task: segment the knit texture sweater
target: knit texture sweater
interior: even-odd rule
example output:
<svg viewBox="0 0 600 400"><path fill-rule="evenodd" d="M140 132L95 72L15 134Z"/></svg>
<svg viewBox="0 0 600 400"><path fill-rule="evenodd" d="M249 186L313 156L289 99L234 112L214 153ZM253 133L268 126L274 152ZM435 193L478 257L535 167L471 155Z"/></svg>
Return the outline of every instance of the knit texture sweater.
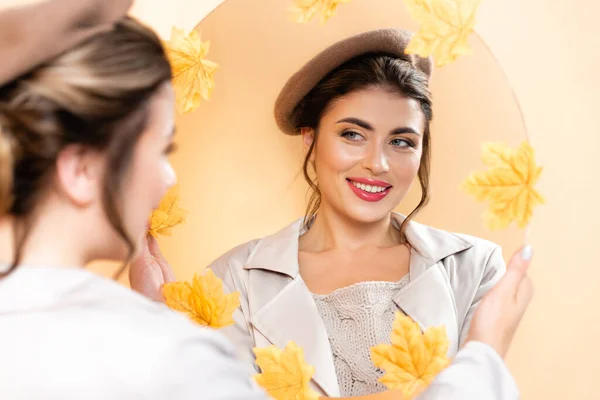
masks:
<svg viewBox="0 0 600 400"><path fill-rule="evenodd" d="M390 344L390 336L396 312L401 311L393 300L394 294L409 282L409 275L397 282L384 282L378 281L362 282L339 289L327 295L312 294L325 325L333 355L341 396L345 397L360 396L386 391L386 387L377 381L384 373L374 366L370 357L370 348L376 345L384 343Z"/></svg>

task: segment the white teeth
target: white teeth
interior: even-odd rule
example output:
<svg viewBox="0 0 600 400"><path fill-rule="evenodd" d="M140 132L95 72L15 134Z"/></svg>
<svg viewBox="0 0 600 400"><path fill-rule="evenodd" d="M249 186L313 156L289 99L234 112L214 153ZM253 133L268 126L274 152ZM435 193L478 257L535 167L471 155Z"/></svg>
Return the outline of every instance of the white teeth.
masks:
<svg viewBox="0 0 600 400"><path fill-rule="evenodd" d="M368 185L352 181L350 182L356 187L364 191L366 191L372 193L377 193L385 191L388 188L384 187L371 185Z"/></svg>

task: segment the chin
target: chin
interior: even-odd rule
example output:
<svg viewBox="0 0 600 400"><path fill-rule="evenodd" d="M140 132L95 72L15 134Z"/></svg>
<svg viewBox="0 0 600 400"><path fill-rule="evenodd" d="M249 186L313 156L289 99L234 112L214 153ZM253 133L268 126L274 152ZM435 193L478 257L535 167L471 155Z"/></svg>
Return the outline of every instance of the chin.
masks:
<svg viewBox="0 0 600 400"><path fill-rule="evenodd" d="M389 217L393 210L386 207L382 207L372 206L367 205L360 207L353 207L349 208L345 214L349 219L358 223L367 224L379 222Z"/></svg>

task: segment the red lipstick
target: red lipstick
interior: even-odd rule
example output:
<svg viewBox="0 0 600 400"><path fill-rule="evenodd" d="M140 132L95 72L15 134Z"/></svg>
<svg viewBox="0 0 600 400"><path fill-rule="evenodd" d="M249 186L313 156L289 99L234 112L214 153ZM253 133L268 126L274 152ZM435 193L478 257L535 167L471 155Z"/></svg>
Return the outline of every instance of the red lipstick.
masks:
<svg viewBox="0 0 600 400"><path fill-rule="evenodd" d="M350 177L346 179L351 190L361 199L365 201L374 202L380 201L387 196L393 186L384 181L376 180L369 178ZM378 191L372 193L373 187L377 187ZM379 188L386 188L382 190Z"/></svg>

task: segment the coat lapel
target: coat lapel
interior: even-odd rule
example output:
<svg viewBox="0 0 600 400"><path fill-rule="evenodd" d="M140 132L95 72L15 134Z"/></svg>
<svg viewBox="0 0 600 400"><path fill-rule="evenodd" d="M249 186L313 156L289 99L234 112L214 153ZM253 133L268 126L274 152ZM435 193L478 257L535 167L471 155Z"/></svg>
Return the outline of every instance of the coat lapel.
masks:
<svg viewBox="0 0 600 400"><path fill-rule="evenodd" d="M411 222L406 232L407 239L412 248L410 266L410 283L397 293L393 300L402 311L417 323L422 331L435 326L444 326L446 331L449 342L448 356L453 357L459 349L459 332L457 311L453 292L446 272L443 265L442 260L452 255L470 248L472 244L466 240L456 235ZM396 222L401 223L402 216L396 214Z"/></svg>
<svg viewBox="0 0 600 400"><path fill-rule="evenodd" d="M298 259L298 239L301 226L298 222L271 237L266 238L260 249L251 258L245 267L249 270L248 286L255 289L248 291L249 300L250 320L255 329L261 333L269 342L282 350L291 340L303 349L306 362L315 367L314 381L328 397L339 397L339 388L332 353L325 326L310 292L299 274Z"/></svg>
<svg viewBox="0 0 600 400"><path fill-rule="evenodd" d="M423 332L429 327L440 326L445 327L449 343L448 356L452 357L457 353L459 333L456 308L453 295L445 273L439 265L433 265L413 280L395 295L393 300L401 310L418 324Z"/></svg>

